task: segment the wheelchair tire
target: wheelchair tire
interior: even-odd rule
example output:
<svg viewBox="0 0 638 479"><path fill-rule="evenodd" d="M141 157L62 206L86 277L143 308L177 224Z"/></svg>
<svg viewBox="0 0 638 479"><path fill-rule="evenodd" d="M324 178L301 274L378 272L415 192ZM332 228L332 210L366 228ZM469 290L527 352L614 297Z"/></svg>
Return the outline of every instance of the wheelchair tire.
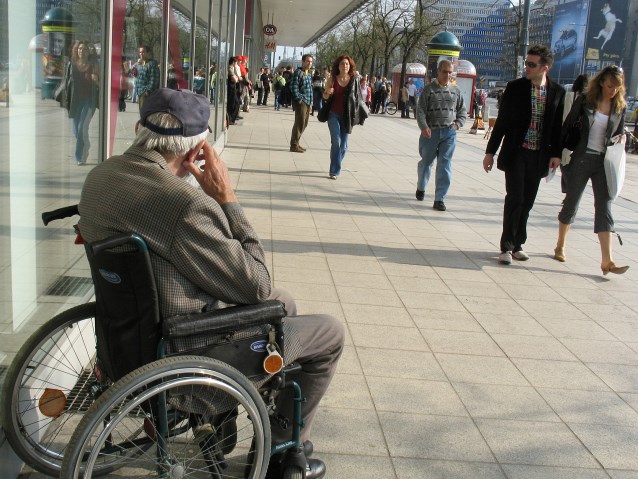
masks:
<svg viewBox="0 0 638 479"><path fill-rule="evenodd" d="M58 476L69 438L80 418L93 402L94 397L88 389L97 382L93 370L95 358L95 334L94 327L95 303L88 303L74 307L55 316L36 330L19 350L7 371L2 390L2 405L1 418L3 429L9 443L15 452L27 465L46 475ZM62 401L55 405L56 414L43 415L43 411L57 400ZM48 405L44 394L54 398Z"/></svg>
<svg viewBox="0 0 638 479"><path fill-rule="evenodd" d="M386 106L386 112L391 115L392 115L396 114L397 110L397 104L394 102L388 102Z"/></svg>
<svg viewBox="0 0 638 479"><path fill-rule="evenodd" d="M283 476L282 474L283 479L303 479L304 477L304 471L298 467L294 466L290 466L285 469L284 468Z"/></svg>
<svg viewBox="0 0 638 479"><path fill-rule="evenodd" d="M234 477L261 478L266 474L270 456L270 425L266 406L252 383L236 369L218 360L196 356L179 356L159 360L139 368L119 380L97 399L80 422L70 440L61 470L60 478L89 478L97 466L130 449L138 449L141 443L153 446L134 457L129 456L116 462L121 468L117 476L172 477L214 477L219 479ZM211 426L207 435L201 436L192 425L192 417L217 417L228 408L238 407L238 415L232 415L238 427ZM232 435L233 448L226 447L228 440L222 436L226 430ZM161 404L168 405L164 416ZM209 410L205 413L201 411L204 406ZM161 423L170 425L163 429Z"/></svg>

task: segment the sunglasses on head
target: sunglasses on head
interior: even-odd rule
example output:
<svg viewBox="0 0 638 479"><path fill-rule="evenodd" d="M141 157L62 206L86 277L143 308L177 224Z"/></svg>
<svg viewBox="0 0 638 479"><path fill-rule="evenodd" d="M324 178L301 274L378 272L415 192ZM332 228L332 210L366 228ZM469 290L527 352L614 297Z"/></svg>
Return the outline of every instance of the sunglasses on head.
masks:
<svg viewBox="0 0 638 479"><path fill-rule="evenodd" d="M525 61L525 66L526 66L530 68L535 68L539 66L540 64L542 67L543 63L537 63L530 61Z"/></svg>
<svg viewBox="0 0 638 479"><path fill-rule="evenodd" d="M606 67L605 66L605 70L612 72L622 73L624 72L622 68L616 65L610 65Z"/></svg>

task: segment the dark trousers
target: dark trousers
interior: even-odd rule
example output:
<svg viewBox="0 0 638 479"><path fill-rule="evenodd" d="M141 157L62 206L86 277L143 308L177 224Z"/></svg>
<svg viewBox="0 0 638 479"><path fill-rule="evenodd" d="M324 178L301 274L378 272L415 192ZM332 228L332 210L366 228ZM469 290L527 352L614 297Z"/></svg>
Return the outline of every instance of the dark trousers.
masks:
<svg viewBox="0 0 638 479"><path fill-rule="evenodd" d="M506 186L506 193L503 217L503 230L500 242L501 252L521 250L527 238L527 222L537 194L544 163L548 168L548 161L542 159L540 151L532 151L520 147L505 174Z"/></svg>
<svg viewBox="0 0 638 479"><path fill-rule="evenodd" d="M595 215L594 224L594 232L614 232L614 223L611 211L612 200L609 195L604 165L604 154L586 153L575 157L564 168L569 176L564 204L558 216L559 221L564 224L572 224L576 215L582 195L589 180L591 179L594 198Z"/></svg>
<svg viewBox="0 0 638 479"><path fill-rule="evenodd" d="M257 89L258 93L257 105L262 105L263 101L263 88L259 88Z"/></svg>
<svg viewBox="0 0 638 479"><path fill-rule="evenodd" d="M267 105L267 102L270 91L270 88L264 88L263 91L263 98L261 104L263 105Z"/></svg>
<svg viewBox="0 0 638 479"><path fill-rule="evenodd" d="M307 126L310 112L310 105L308 105L302 101L298 101L293 99L292 102L293 109L295 113L295 119L292 131L290 144L291 148L297 146L303 133Z"/></svg>

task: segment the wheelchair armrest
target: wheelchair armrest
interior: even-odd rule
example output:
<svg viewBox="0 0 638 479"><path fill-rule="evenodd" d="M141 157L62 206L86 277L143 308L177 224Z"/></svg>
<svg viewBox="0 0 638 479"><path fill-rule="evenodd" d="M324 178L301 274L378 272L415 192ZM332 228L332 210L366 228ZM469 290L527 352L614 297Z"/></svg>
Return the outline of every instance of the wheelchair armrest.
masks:
<svg viewBox="0 0 638 479"><path fill-rule="evenodd" d="M284 306L279 300L271 300L251 305L242 305L214 310L206 312L174 316L164 320L162 328L164 337L168 339L190 336L203 332L210 333L221 333L249 328L258 325L273 323L280 323L282 318L287 315Z"/></svg>

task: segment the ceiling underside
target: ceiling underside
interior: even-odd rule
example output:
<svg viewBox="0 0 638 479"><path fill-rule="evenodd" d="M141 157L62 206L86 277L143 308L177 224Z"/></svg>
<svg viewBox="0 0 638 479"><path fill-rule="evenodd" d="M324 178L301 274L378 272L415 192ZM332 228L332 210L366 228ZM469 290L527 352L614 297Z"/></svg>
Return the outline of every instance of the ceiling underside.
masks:
<svg viewBox="0 0 638 479"><path fill-rule="evenodd" d="M371 0L261 0L262 20L264 25L271 23L277 27L277 33L274 39L277 45L305 47L315 42L317 38L329 31L351 13ZM206 24L208 16L209 1L201 0L197 2L197 17L202 24ZM188 16L192 10L192 0L173 0L173 6ZM213 18L217 17L221 2L213 0ZM262 30L259 26L257 33L261 34ZM215 23L212 27L215 31Z"/></svg>
<svg viewBox="0 0 638 479"><path fill-rule="evenodd" d="M370 0L261 0L263 24L273 23L277 28L277 33L275 40L278 45L299 46L305 47L315 42L316 39L331 29L341 21L349 14Z"/></svg>

